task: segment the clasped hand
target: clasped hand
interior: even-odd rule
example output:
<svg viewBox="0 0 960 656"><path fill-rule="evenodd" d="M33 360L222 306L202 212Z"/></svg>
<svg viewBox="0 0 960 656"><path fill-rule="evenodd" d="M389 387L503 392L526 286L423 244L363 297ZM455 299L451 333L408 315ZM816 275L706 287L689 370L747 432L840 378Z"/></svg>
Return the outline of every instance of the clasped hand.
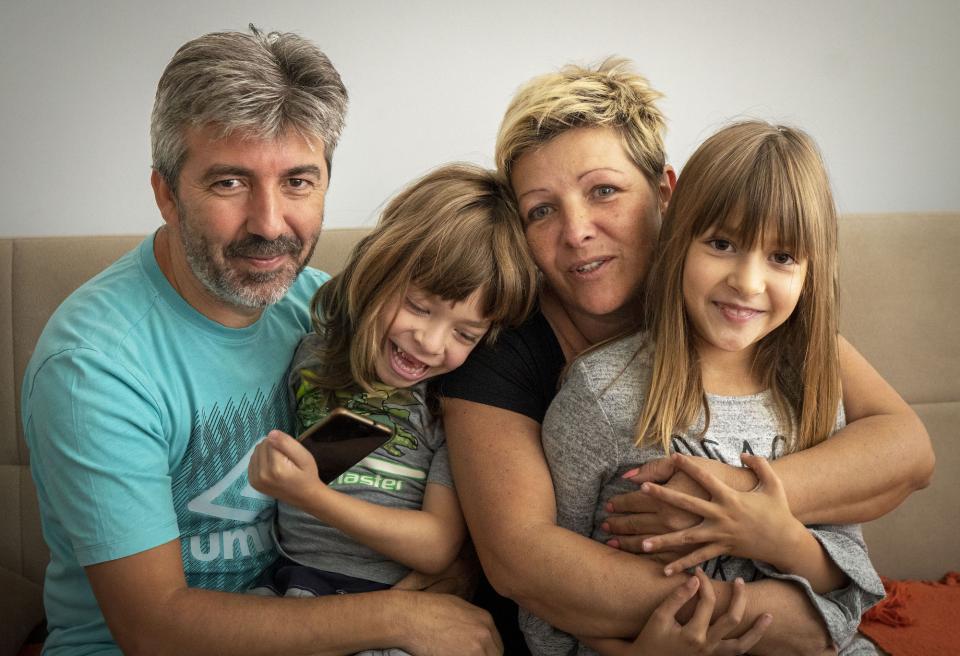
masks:
<svg viewBox="0 0 960 656"><path fill-rule="evenodd" d="M640 491L611 499L607 509L615 511L640 510L638 515L611 516L607 523L620 548L640 553L657 554L669 553L671 557L664 570L667 575L696 565L723 554L769 562L776 557L779 541L797 521L791 514L783 485L765 458L743 453L740 460L757 476L758 484L748 492L739 491L726 484L707 470L710 461L674 453L670 458L655 462L653 471L639 471L633 480L642 479ZM662 477L669 471L667 486L650 481L655 476ZM655 502L644 507L643 496ZM618 535L618 531L625 531L634 535Z"/></svg>
<svg viewBox="0 0 960 656"><path fill-rule="evenodd" d="M248 466L248 476L250 483L256 490L296 507L302 507L311 494L315 494L321 488L327 488L320 480L316 463L311 453L293 437L279 430L273 430L255 447Z"/></svg>

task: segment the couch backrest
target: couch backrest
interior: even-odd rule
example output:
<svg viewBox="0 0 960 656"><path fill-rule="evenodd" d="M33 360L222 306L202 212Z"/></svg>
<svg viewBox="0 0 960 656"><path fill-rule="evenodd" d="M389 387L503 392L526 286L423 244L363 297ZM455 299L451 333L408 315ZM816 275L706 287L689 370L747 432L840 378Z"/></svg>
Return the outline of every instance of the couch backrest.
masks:
<svg viewBox="0 0 960 656"><path fill-rule="evenodd" d="M960 569L956 499L960 497L960 440L956 439L960 422L960 260L953 251L960 242L960 214L844 216L841 221L842 332L871 362L920 414L933 438L939 460L933 486L910 497L897 511L864 527L878 571L888 576L937 578L948 569ZM34 345L49 315L73 289L139 242L140 236L122 237L68 237L0 239L0 497L0 515L8 518L0 535L0 568L40 584L48 554L41 536L34 489L28 470L29 458L19 421L20 382ZM340 270L356 240L367 231L363 229L325 229L311 263L332 273Z"/></svg>

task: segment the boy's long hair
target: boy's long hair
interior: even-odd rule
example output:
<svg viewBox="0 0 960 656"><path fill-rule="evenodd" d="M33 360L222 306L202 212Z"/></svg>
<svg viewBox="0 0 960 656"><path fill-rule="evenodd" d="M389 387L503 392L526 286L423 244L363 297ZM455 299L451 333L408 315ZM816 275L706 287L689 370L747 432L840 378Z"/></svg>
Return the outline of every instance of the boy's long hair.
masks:
<svg viewBox="0 0 960 656"><path fill-rule="evenodd" d="M690 244L710 230L722 228L732 234L739 248L750 249L768 234L779 240L780 246L797 258L809 261L798 305L787 320L760 341L753 367L760 381L770 390L788 441L788 453L805 449L825 439L833 430L841 397L838 348L837 217L824 164L811 137L798 129L749 120L726 127L705 141L692 156L684 168L665 217L648 281L645 323L656 346L649 392L637 426L637 442L658 440L668 452L671 436L694 427L702 411L705 415L704 433L709 425L709 409L703 387L694 334L683 304L684 264Z"/></svg>
<svg viewBox="0 0 960 656"><path fill-rule="evenodd" d="M480 310L492 326L484 339L492 341L500 327L518 325L531 310L537 291L537 276L510 194L497 174L470 164L449 164L436 169L408 186L387 204L376 227L356 245L344 270L319 288L310 305L314 329L325 338L325 347L317 355L326 368L312 372L313 383L331 390L356 384L368 391L376 380L375 363L384 339L378 319L412 284L447 301L460 302L482 288Z"/></svg>

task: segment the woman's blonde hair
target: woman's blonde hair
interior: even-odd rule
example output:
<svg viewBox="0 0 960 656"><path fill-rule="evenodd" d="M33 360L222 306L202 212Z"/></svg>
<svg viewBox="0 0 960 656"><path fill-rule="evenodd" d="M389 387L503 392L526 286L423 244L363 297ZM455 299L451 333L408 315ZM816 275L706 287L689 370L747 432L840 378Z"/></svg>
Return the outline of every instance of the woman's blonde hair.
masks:
<svg viewBox="0 0 960 656"><path fill-rule="evenodd" d="M593 68L569 65L559 71L534 78L519 89L508 108L500 127L495 148L495 160L499 171L509 182L513 165L524 152L544 144L565 131L579 127L609 127L619 132L628 155L652 184L656 184L664 170L665 154L663 139L665 119L655 103L663 95L651 88L646 78L632 71L630 60L612 57Z"/></svg>
<svg viewBox="0 0 960 656"><path fill-rule="evenodd" d="M516 209L504 184L495 173L470 164L449 164L436 169L408 186L387 204L376 227L356 245L344 270L319 288L310 306L315 330L326 337L326 347L317 355L326 368L312 373L316 385L335 390L355 383L369 391L376 380L375 363L384 339L378 318L411 284L448 301L461 302L481 288L481 313L492 323L485 339L492 340L500 327L518 325L529 313L537 291L535 267L528 252L523 232L515 218Z"/></svg>
<svg viewBox="0 0 960 656"><path fill-rule="evenodd" d="M684 263L691 243L709 231L721 228L735 239L739 249L750 249L769 235L796 258L809 262L799 301L790 318L760 341L753 369L772 395L792 453L824 440L833 430L841 397L838 348L837 217L824 163L812 139L801 130L752 120L728 126L703 142L684 167L663 223L647 286L646 325L655 344L650 390L637 426L637 441L659 440L667 452L671 436L694 427L701 411L705 413L704 433L710 422L693 333L683 302Z"/></svg>

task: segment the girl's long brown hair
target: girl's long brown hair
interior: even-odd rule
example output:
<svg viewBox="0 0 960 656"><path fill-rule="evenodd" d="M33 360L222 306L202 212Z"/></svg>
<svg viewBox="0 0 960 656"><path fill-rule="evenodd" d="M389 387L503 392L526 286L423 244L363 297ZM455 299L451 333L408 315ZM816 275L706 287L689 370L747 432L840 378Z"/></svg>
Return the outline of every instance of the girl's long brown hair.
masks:
<svg viewBox="0 0 960 656"><path fill-rule="evenodd" d="M663 223L648 282L644 321L655 344L650 388L637 426L637 442L658 440L668 452L671 436L694 427L702 411L705 415L704 433L710 421L692 327L684 309L682 284L686 255L692 242L710 230L722 228L733 235L739 247L749 249L771 233L786 251L809 262L799 301L790 318L760 341L753 369L760 380L771 391L791 452L805 449L827 438L833 430L841 397L838 346L837 216L824 164L812 139L799 129L750 120L726 127L702 143L684 167Z"/></svg>
<svg viewBox="0 0 960 656"><path fill-rule="evenodd" d="M510 193L497 174L470 164L449 164L436 169L408 186L387 204L376 227L356 245L344 270L319 288L310 305L314 329L326 337L326 346L317 355L326 368L310 373L314 384L329 389L339 389L355 383L369 391L375 379L375 361L384 338L378 318L412 284L447 301L461 302L481 288L481 312L492 323L485 339L492 340L500 327L519 324L530 311L537 292L537 276Z"/></svg>

